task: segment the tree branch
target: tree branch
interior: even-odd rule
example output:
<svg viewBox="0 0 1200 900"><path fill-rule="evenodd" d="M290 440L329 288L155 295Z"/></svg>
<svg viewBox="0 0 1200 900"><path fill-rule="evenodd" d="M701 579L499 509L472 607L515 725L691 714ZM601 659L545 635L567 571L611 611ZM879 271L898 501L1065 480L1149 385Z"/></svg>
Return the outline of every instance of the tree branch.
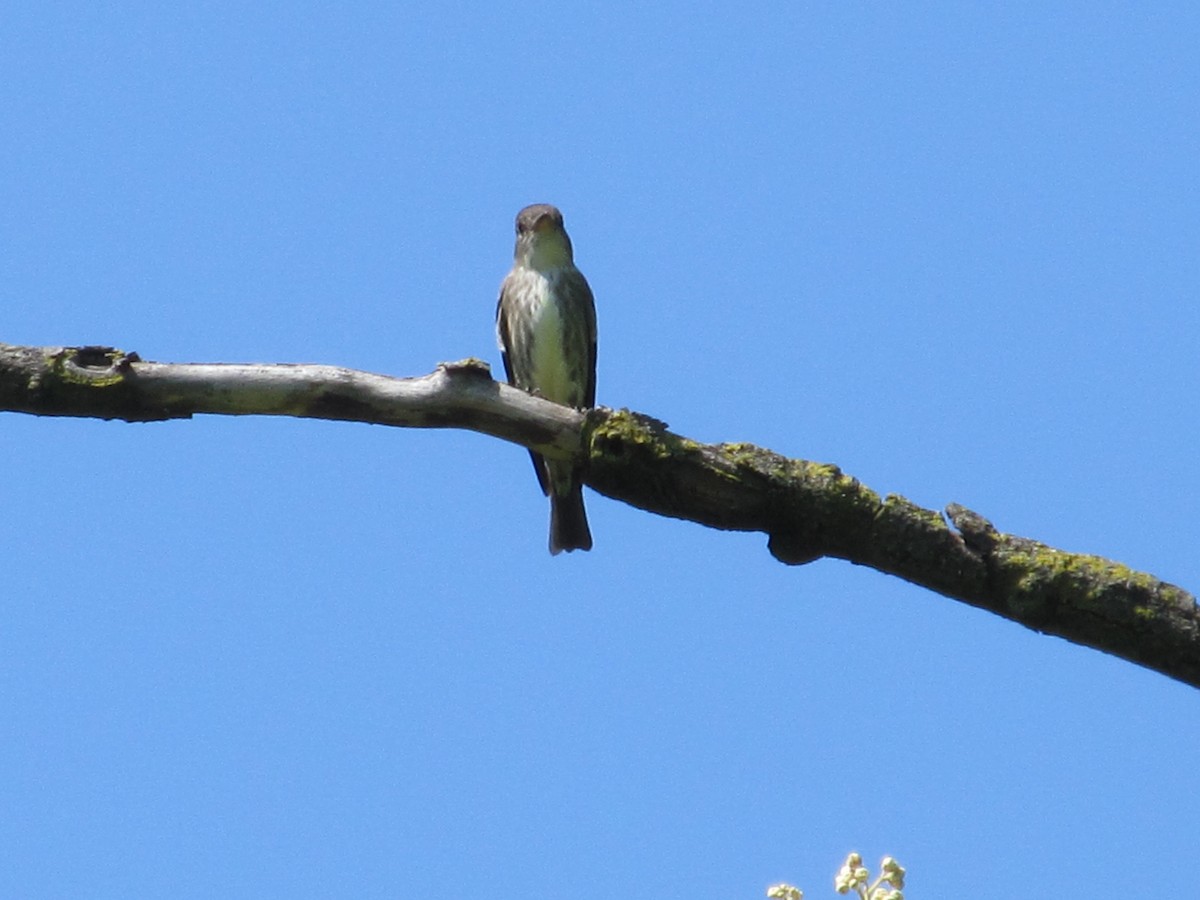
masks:
<svg viewBox="0 0 1200 900"><path fill-rule="evenodd" d="M40 415L86 417L141 422L191 418L194 414L273 415L413 427L470 429L526 446L552 457L567 458L580 453L583 414L492 380L488 363L472 359L442 365L425 377L401 379L333 366L294 364L173 364L141 361L137 354L106 347L24 347L0 343L0 410Z"/></svg>
<svg viewBox="0 0 1200 900"><path fill-rule="evenodd" d="M141 421L188 418L195 414L280 415L414 427L463 428L494 436L557 458L587 457L586 482L598 492L648 511L721 529L766 532L770 552L783 563L799 565L827 555L874 568L1031 627L1129 660L1200 688L1200 610L1193 596L1179 588L1101 557L1065 552L1031 540L999 532L982 516L954 503L942 515L892 494L883 498L834 466L793 459L747 444L705 445L671 433L662 422L636 413L599 408L583 414L493 381L487 364L477 360L442 365L425 377L401 379L330 366L270 364L166 364L141 361L136 355L105 347L41 348L0 344L0 411Z"/></svg>

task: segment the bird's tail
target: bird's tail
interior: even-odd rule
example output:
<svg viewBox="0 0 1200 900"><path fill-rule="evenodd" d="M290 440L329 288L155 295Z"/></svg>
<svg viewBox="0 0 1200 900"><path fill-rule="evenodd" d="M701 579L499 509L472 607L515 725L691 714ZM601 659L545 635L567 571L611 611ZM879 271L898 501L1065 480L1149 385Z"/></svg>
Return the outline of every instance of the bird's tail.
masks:
<svg viewBox="0 0 1200 900"><path fill-rule="evenodd" d="M563 551L590 550L593 544L584 506L581 482L573 481L564 493L551 492L551 509L549 543L550 553L555 555Z"/></svg>

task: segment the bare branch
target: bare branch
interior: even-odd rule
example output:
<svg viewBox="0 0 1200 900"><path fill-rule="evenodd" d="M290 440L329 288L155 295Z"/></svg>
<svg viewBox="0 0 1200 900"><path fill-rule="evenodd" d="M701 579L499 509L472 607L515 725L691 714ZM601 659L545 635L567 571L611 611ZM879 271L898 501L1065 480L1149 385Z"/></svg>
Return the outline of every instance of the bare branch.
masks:
<svg viewBox="0 0 1200 900"><path fill-rule="evenodd" d="M39 348L0 344L0 411L143 421L190 417L195 414L282 415L415 427L463 428L498 437L558 458L587 455L586 482L598 492L649 511L721 529L766 532L771 553L782 562L799 565L827 555L874 568L1031 627L1129 660L1200 688L1200 611L1193 596L1179 588L1101 557L1065 552L1031 540L999 532L983 517L954 503L943 513L924 509L896 495L880 496L834 466L787 458L748 444L704 445L669 432L663 422L631 412L600 409L579 413L492 381L488 365L475 359L444 365L425 377L401 379L330 366L271 364L168 364L147 362L109 347Z"/></svg>
<svg viewBox="0 0 1200 900"><path fill-rule="evenodd" d="M579 454L584 415L492 380L488 364L472 359L440 365L433 374L417 378L396 378L338 367L301 364L173 364L141 361L137 354L106 347L21 347L0 343L0 410L51 416L76 416L142 422L189 418L196 414L272 415L360 422L406 427L470 429L532 448L547 456L566 458Z"/></svg>

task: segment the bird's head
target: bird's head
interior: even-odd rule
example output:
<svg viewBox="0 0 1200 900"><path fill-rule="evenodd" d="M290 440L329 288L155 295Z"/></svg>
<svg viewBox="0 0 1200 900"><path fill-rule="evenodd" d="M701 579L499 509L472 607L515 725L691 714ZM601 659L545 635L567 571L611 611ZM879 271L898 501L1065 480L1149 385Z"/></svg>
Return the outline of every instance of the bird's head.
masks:
<svg viewBox="0 0 1200 900"><path fill-rule="evenodd" d="M524 208L518 214L516 220L516 231L517 237L514 258L517 263L542 271L573 264L573 253L571 243L564 227L562 213L555 207L548 204L535 204Z"/></svg>

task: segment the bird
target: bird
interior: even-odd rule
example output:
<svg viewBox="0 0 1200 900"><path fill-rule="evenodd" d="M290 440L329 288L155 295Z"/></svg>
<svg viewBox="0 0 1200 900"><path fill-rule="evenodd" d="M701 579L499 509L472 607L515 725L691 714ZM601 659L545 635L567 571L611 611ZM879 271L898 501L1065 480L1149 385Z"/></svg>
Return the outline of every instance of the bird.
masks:
<svg viewBox="0 0 1200 900"><path fill-rule="evenodd" d="M550 204L534 204L521 209L515 221L516 238L513 267L503 280L497 305L496 329L508 383L553 402L579 409L591 409L595 404L597 347L597 329L593 295L587 280L574 263L572 245L559 210ZM531 450L531 456L541 489L551 499L549 550L553 556L563 551L590 550L593 544L583 500L580 464L570 460L549 460Z"/></svg>

